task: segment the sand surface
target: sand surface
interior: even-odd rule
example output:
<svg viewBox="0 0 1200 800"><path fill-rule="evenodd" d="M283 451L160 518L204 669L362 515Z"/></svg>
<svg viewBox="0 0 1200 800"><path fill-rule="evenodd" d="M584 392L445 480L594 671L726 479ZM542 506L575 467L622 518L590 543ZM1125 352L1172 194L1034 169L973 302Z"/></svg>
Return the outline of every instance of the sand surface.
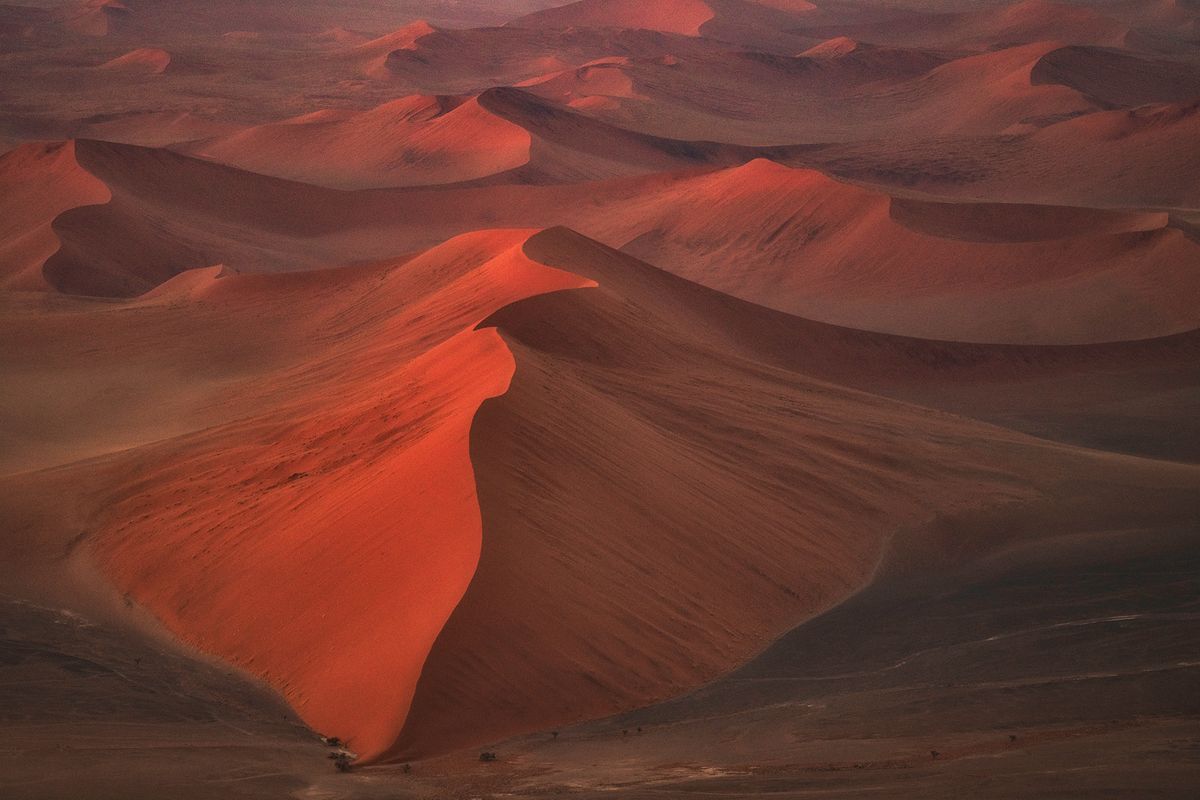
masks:
<svg viewBox="0 0 1200 800"><path fill-rule="evenodd" d="M1200 473L1200 11L1184 1L913 0L848 4L781 0L261 3L50 0L0 9L0 792L5 798L784 797L1194 797L1200 784L1200 636L1196 636Z"/></svg>

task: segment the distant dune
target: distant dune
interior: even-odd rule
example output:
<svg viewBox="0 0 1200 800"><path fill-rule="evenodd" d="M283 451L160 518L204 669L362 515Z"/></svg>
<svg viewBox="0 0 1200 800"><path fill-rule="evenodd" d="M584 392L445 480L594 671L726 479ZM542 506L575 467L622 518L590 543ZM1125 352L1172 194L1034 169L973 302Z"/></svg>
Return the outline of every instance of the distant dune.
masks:
<svg viewBox="0 0 1200 800"><path fill-rule="evenodd" d="M140 48L103 63L99 68L104 70L143 74L160 74L166 71L171 63L171 56L167 51L157 48Z"/></svg>
<svg viewBox="0 0 1200 800"><path fill-rule="evenodd" d="M192 153L253 171L338 188L355 188L452 183L486 177L517 168L529 162L531 138L527 131L485 111L474 98L412 96L396 100L369 111L330 118L304 118L251 128L189 149Z"/></svg>

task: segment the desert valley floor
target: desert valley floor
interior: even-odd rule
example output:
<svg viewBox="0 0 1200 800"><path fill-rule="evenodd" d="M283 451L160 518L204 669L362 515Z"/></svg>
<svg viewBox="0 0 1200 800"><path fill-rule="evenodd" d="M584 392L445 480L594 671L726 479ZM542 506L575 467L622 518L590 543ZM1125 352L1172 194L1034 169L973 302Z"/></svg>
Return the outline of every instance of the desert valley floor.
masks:
<svg viewBox="0 0 1200 800"><path fill-rule="evenodd" d="M1200 3L1195 0L272 0L15 0L0 12L0 797L13 800L508 798L1194 798L1200 795Z"/></svg>

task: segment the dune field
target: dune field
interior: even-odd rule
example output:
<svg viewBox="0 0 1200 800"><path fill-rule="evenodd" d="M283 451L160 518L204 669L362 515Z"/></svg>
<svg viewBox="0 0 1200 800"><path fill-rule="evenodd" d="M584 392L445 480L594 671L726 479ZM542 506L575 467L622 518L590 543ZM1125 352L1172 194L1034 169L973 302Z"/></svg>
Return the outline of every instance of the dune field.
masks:
<svg viewBox="0 0 1200 800"><path fill-rule="evenodd" d="M0 797L29 799L736 798L1192 798L1200 794L1200 5L1192 0L266 0L35 0L0 7Z"/></svg>

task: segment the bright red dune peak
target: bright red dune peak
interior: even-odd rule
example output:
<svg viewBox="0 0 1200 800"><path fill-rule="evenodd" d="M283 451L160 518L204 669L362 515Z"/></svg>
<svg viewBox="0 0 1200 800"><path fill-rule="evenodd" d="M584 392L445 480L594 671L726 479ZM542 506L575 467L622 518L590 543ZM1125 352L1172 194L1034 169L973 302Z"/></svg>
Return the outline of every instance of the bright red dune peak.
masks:
<svg viewBox="0 0 1200 800"><path fill-rule="evenodd" d="M55 0L0 9L0 797L29 800L510 797L1049 798L1138 797L1192 800L1199 784L1200 665L1194 596L1200 567L1200 10L1181 0L855 0L352 0Z"/></svg>

